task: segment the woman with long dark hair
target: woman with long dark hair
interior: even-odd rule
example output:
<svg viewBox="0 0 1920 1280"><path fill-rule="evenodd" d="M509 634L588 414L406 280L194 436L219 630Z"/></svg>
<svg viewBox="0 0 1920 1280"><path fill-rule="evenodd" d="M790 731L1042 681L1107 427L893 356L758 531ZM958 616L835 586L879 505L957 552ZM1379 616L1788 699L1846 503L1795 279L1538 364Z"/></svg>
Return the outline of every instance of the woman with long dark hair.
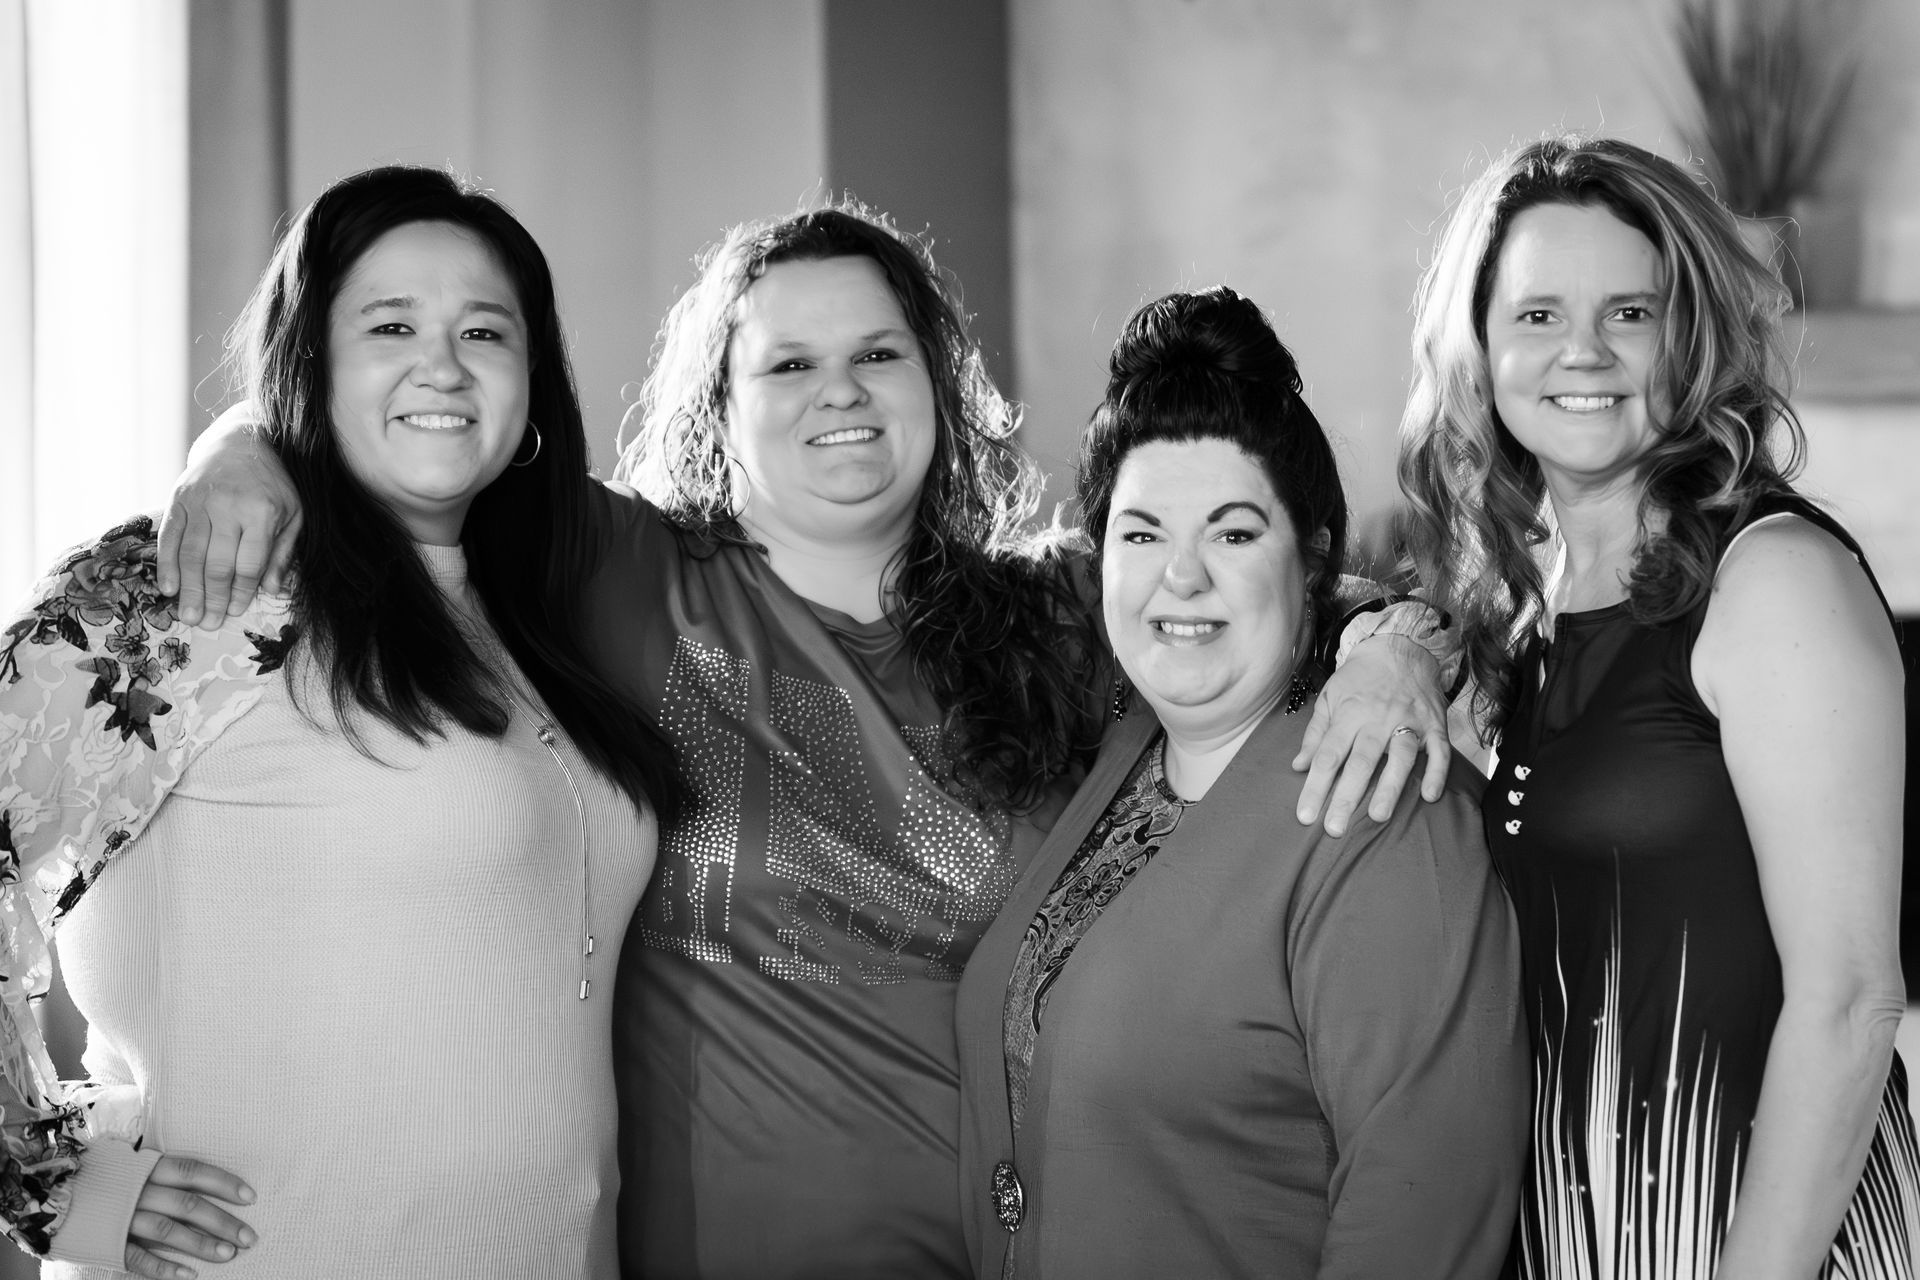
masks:
<svg viewBox="0 0 1920 1280"><path fill-rule="evenodd" d="M499 203L433 170L391 166L337 181L292 221L235 332L231 355L266 447L282 462L305 508L287 596L265 596L209 632L186 628L155 584L154 526L143 516L61 559L0 646L0 827L10 865L4 890L5 1220L16 1241L55 1260L47 1274L191 1277L182 1255L249 1276L614 1274L615 1094L610 1063L610 965L653 863L657 819L671 819L681 794L671 754L647 717L586 665L574 615L598 547L586 519L585 439L545 258ZM84 1084L56 1080L26 1002L46 982L46 943L56 927L66 980L90 1027Z"/></svg>

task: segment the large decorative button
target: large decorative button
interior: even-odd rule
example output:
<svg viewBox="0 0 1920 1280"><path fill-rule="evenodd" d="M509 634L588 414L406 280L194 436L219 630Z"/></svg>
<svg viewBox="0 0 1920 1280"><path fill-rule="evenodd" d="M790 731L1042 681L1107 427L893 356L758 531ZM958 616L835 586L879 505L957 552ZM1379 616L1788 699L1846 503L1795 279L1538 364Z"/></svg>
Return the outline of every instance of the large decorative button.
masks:
<svg viewBox="0 0 1920 1280"><path fill-rule="evenodd" d="M996 1216L1001 1225L1010 1233L1017 1231L1024 1218L1024 1189L1011 1162L1002 1159L992 1170L990 1189Z"/></svg>

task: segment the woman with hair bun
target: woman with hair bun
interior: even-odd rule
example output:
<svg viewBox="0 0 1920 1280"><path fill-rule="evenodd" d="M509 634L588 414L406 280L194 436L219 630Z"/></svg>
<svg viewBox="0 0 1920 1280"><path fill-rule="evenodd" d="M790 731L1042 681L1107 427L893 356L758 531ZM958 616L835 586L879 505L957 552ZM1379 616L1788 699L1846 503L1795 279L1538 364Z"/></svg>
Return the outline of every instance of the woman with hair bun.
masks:
<svg viewBox="0 0 1920 1280"><path fill-rule="evenodd" d="M1108 391L1084 437L1078 485L1087 536L1098 556L1104 629L1131 690L1089 776L975 951L960 992L963 1097L962 1160L969 1244L978 1277L1216 1276L1494 1277L1507 1253L1524 1157L1525 1050L1513 920L1487 860L1475 802L1481 780L1459 765L1436 804L1403 796L1384 822L1360 817L1344 839L1293 821L1300 781L1285 765L1300 748L1329 633L1346 529L1345 501L1327 438L1302 398L1295 362L1252 302L1224 288L1164 297L1134 314L1113 353Z"/></svg>
<svg viewBox="0 0 1920 1280"><path fill-rule="evenodd" d="M1785 397L1780 327L1786 292L1744 246L1732 217L1681 167L1623 141L1564 136L1522 146L1493 164L1457 205L1422 288L1415 335L1416 379L1402 428L1401 479L1415 513L1410 540L1419 575L1459 623L1483 732L1501 756L1483 802L1487 840L1520 919L1535 1062L1534 1155L1522 1213L1522 1273L1533 1278L1911 1277L1920 1170L1894 1036L1905 1006L1897 948L1903 743L1900 664L1886 609L1852 539L1789 484L1803 440Z"/></svg>

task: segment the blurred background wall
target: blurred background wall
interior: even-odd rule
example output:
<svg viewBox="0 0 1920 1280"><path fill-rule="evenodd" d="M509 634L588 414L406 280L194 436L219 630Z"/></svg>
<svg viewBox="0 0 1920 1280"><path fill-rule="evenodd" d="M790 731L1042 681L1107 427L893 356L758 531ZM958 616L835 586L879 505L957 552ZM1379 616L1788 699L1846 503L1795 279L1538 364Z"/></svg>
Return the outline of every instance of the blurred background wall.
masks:
<svg viewBox="0 0 1920 1280"><path fill-rule="evenodd" d="M124 406L63 419L5 525L0 587L11 599L51 550L160 495L157 478L225 400L220 343L286 217L333 177L382 160L449 164L491 186L521 214L554 261L600 471L611 471L619 422L665 309L692 277L694 255L731 223L849 190L933 236L940 261L957 275L1001 385L1027 405L1025 440L1066 494L1074 440L1101 388L1105 352L1132 307L1169 289L1226 280L1266 305L1300 358L1318 414L1340 439L1349 492L1364 529L1393 501L1392 440L1407 376L1408 301L1433 227L1451 195L1491 152L1552 127L1603 129L1683 159L1690 101L1671 34L1677 0L1483 0L972 0L964 5L816 0L0 0L0 37L18 25L53 69L40 78L41 116L70 115L54 94L90 95L89 74L121 80L92 38L64 65L55 46L98 30L143 31L141 74L180 61L148 98L176 96L189 173L176 200L151 171L180 167L161 109L142 105L144 170L94 146L63 180L43 152L35 191L63 181L146 236L141 255L178 257L188 303L169 334L130 344L170 375L167 420L137 431L147 460L128 480L105 485L96 448L87 482L56 498L60 453ZM1920 307L1920 8L1910 0L1726 0L1732 7L1799 4L1829 53L1859 61L1851 104L1803 217L1805 258L1844 257L1826 311ZM63 403L93 353L81 326L51 322L41 304L41 411ZM1838 497L1880 555L1920 526L1881 527L1909 503L1843 491L1888 468L1838 468ZM1869 331L1810 328L1803 374L1859 351L1912 344ZM27 552L18 507L39 502ZM32 426L0 428L0 452ZM1920 613L1920 570L1904 594ZM90 290L42 287L44 299ZM1857 388L1860 371L1827 382Z"/></svg>
<svg viewBox="0 0 1920 1280"><path fill-rule="evenodd" d="M916 229L931 229L980 318L982 336L1003 362L1011 360L1005 11L997 4L914 7L912 20L883 0L705 0L701 3L574 0L552 5L505 0L192 0L196 371L215 368L218 337L263 264L274 222L341 174L388 160L451 166L493 188L523 219L551 257L574 346L578 378L601 472L612 470L614 434L666 308L693 278L696 253L731 225L852 191ZM200 381L198 406L222 403L219 382Z"/></svg>
<svg viewBox="0 0 1920 1280"><path fill-rule="evenodd" d="M1672 0L1479 0L1470 7L1444 0L1022 0L1013 4L1016 296L1020 393L1030 406L1030 445L1058 475L1104 382L1104 358L1125 315L1140 302L1171 289L1225 281L1265 305L1300 362L1319 419L1342 438L1348 494L1363 522L1377 519L1394 498L1393 441L1408 379L1409 302L1435 226L1451 195L1495 152L1553 127L1610 132L1682 161L1689 155L1679 127L1691 115L1674 41ZM1863 55L1849 112L1821 179L1837 215L1823 223L1869 256L1850 304L1920 306L1920 7L1911 0L1872 0L1857 5L1808 3L1831 53Z"/></svg>

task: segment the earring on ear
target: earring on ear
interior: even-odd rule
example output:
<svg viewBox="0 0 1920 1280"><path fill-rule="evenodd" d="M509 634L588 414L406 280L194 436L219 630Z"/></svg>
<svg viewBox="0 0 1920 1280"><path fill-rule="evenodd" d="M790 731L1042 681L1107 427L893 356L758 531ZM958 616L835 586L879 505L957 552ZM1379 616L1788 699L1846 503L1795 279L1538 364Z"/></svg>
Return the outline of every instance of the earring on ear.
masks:
<svg viewBox="0 0 1920 1280"><path fill-rule="evenodd" d="M539 455L543 442L541 435L535 423L530 418L527 423L527 430L532 432L535 443L534 450L524 461L516 458L509 464L515 467L524 467L530 465Z"/></svg>
<svg viewBox="0 0 1920 1280"><path fill-rule="evenodd" d="M1314 682L1310 673L1311 661L1302 661L1299 655L1300 639L1297 634L1293 646L1293 669L1289 682L1284 714L1292 715L1305 705L1314 692ZM1314 625L1315 616L1313 603L1310 597L1306 603L1304 627L1311 657L1311 648L1315 634Z"/></svg>
<svg viewBox="0 0 1920 1280"><path fill-rule="evenodd" d="M719 450L727 475L728 517L737 518L743 513L751 493L751 483L750 476L743 464L737 458L723 450Z"/></svg>

